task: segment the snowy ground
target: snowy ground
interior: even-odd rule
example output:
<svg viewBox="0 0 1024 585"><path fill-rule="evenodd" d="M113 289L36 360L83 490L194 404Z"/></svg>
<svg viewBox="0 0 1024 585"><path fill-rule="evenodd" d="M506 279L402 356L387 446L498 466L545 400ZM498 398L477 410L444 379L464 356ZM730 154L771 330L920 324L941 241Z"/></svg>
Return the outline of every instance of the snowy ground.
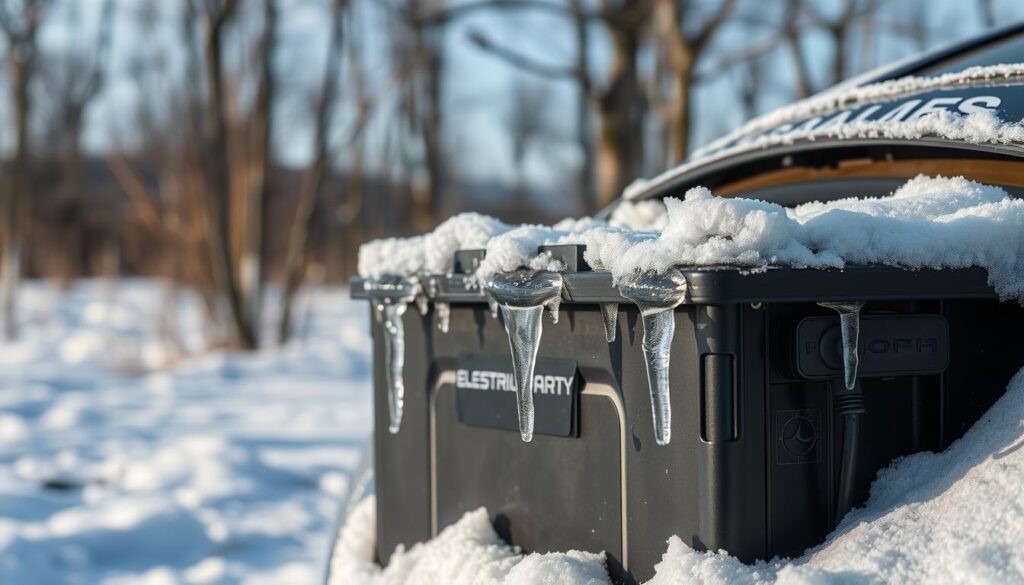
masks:
<svg viewBox="0 0 1024 585"><path fill-rule="evenodd" d="M942 453L920 453L897 461L880 473L865 507L851 512L824 544L795 559L745 565L724 552L696 552L677 537L670 539L655 577L645 585L845 585L965 583L999 585L1024 582L1024 436L1024 370L1011 383L1007 394L960 440ZM375 516L372 497L357 508L342 531L332 569L332 585L359 583L365 585L608 585L601 555L578 552L522 555L501 541L483 509L471 512L431 541L396 551L384 571L373 563Z"/></svg>
<svg viewBox="0 0 1024 585"><path fill-rule="evenodd" d="M176 324L187 348L199 346L197 308L184 302L173 314L158 282L126 280L116 290L97 281L78 283L66 295L43 283L28 283L21 296L21 340L0 346L0 582L6 585L63 583L100 584L231 583L297 585L318 582L339 497L370 428L369 354L365 306L346 301L344 291L317 291L304 298L310 309L303 324L304 339L281 350L244 355L217 353L180 361L161 341L161 332ZM173 324L159 318L161 314L180 316Z"/></svg>

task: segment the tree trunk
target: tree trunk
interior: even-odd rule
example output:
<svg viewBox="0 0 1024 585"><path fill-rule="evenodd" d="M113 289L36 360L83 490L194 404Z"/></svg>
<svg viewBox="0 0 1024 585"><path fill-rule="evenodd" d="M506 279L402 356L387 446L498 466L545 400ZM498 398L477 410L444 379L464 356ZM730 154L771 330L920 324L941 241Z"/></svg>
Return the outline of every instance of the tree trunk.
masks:
<svg viewBox="0 0 1024 585"><path fill-rule="evenodd" d="M581 0L571 0L571 5L577 51L576 58L576 65L578 86L577 91L577 104L576 137L581 157L578 188L585 213L591 214L599 210L599 198L595 186L594 163L594 149L590 115L590 102L593 89L590 82L589 67L589 41L588 26Z"/></svg>
<svg viewBox="0 0 1024 585"><path fill-rule="evenodd" d="M642 144L643 137L640 95L635 61L639 43L636 28L628 23L610 24L609 32L613 51L608 90L598 100L599 125L598 152L599 207L603 207L618 198L627 184L639 175L641 163L643 159Z"/></svg>
<svg viewBox="0 0 1024 585"><path fill-rule="evenodd" d="M423 149L425 184L412 185L413 202L415 207L413 218L418 230L427 231L435 225L440 215L447 186L447 168L442 137L443 77L444 70L443 43L444 26L430 26L423 17L425 0L414 0L413 4L415 13L411 24L414 43L414 58L419 61L412 89L413 93L410 111L412 127L420 131Z"/></svg>
<svg viewBox="0 0 1024 585"><path fill-rule="evenodd" d="M677 92L674 98L671 116L672 123L671 134L671 144L673 156L673 165L686 159L689 151L689 140L691 113L692 72L693 64L689 59L682 68L676 70L676 78Z"/></svg>
<svg viewBox="0 0 1024 585"><path fill-rule="evenodd" d="M231 183L229 169L226 116L224 106L221 50L224 15L218 15L208 19L204 50L207 93L203 124L205 179L205 197L209 230L208 239L209 251L216 285L226 296L237 344L248 349L256 348L256 340L247 317L235 275L230 244L230 205Z"/></svg>
<svg viewBox="0 0 1024 585"><path fill-rule="evenodd" d="M3 223L0 264L0 286L3 296L2 316L3 320L3 334L5 339L12 339L17 335L16 312L16 297L21 278L24 226L27 214L28 191L31 178L30 161L29 128L30 110L29 87L33 56L18 56L27 49L9 47L9 63L11 69L16 142L13 168L9 170L10 182L3 199L2 206ZM34 36L30 39L31 47L28 51L34 51Z"/></svg>
<svg viewBox="0 0 1024 585"><path fill-rule="evenodd" d="M271 188L270 174L272 166L272 127L273 101L275 86L272 63L276 42L277 30L277 15L275 0L264 0L264 29L259 48L260 82L255 109L255 156L253 177L247 192L245 236L239 271L242 297L249 326L257 342L261 319L262 293L264 266L267 256L266 241L267 209Z"/></svg>
<svg viewBox="0 0 1024 585"><path fill-rule="evenodd" d="M329 150L328 139L331 123L330 113L336 90L338 72L340 68L343 36L343 12L346 4L346 0L334 0L332 4L332 26L320 98L317 105L314 143L314 157L304 179L295 218L290 231L285 261L285 275L281 306L281 315L278 325L278 341L283 344L291 336L293 307L296 293L302 279L303 256L306 250L317 202L320 198L328 165Z"/></svg>

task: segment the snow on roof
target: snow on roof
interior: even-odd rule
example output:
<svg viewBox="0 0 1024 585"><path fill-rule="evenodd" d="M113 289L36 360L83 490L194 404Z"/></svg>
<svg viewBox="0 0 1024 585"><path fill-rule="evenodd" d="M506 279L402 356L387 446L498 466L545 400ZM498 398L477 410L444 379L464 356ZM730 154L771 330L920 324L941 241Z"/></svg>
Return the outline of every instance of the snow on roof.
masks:
<svg viewBox="0 0 1024 585"><path fill-rule="evenodd" d="M445 274L452 272L454 253L459 250L487 248L488 252L483 272L487 274L529 266L538 246L547 243L553 243L564 237L598 227L620 227L624 229L659 228L665 223L664 204L659 201L629 203L618 206L606 223L587 218L577 219L568 218L550 227L535 225L514 226L477 213L462 213L443 222L433 231L427 234L408 238L389 238L372 241L362 245L359 250L358 269L360 276L367 278L379 278L386 275L412 277L422 273ZM532 262L542 269L542 258Z"/></svg>
<svg viewBox="0 0 1024 585"><path fill-rule="evenodd" d="M715 145L732 142L742 136L767 131L787 123L802 120L843 108L850 108L867 103L891 100L904 96L931 90L971 84L981 81L992 82L1016 80L1024 75L1024 64L1002 64L1000 65L971 67L962 71L933 77L922 77L910 76L857 87L829 90L754 118L736 130L695 151L694 158L700 158L702 152L715 149Z"/></svg>
<svg viewBox="0 0 1024 585"><path fill-rule="evenodd" d="M920 453L898 460L879 473L865 507L850 512L825 543L792 560L776 560L747 565L723 552L697 552L675 536L669 539L667 550L648 585L799 585L840 582L873 583L1024 583L1024 474L1024 370L1011 381L1007 393L959 440L942 453ZM610 582L603 567L603 556L578 552L519 555L495 534L483 509L470 512L431 541L394 553L386 570L374 563L375 501L371 498L361 504L341 533L333 559L331 584L358 583L373 585L480 583L556 583L564 585L590 585Z"/></svg>
<svg viewBox="0 0 1024 585"><path fill-rule="evenodd" d="M524 268L559 270L548 256L536 254L542 244L585 244L584 258L594 269L610 271L616 282L637 272L662 272L674 266L732 266L751 270L777 266L812 268L843 268L847 263L888 265L909 268L963 268L978 266L988 269L989 281L1002 298L1024 299L1024 201L1010 196L1003 189L958 178L918 176L887 197L811 203L792 208L750 199L714 197L706 188L692 188L683 199L665 198L663 203L643 202L629 203L606 223L590 219L564 221L553 227L533 226L513 227L475 215L455 217L433 233L406 240L389 240L364 246L360 253L360 268L368 278L394 269L399 276L413 276L422 270L448 271L454 251L468 242L488 251L474 277L484 283L492 274ZM664 205L666 212L657 213L656 205Z"/></svg>
<svg viewBox="0 0 1024 585"><path fill-rule="evenodd" d="M789 144L799 140L825 137L848 138L893 138L914 139L926 136L936 136L952 140L962 140L977 144L986 143L996 144L1019 143L1022 130L1019 122L1001 122L984 110L964 116L934 111L924 118L914 115L905 120L899 119L884 121L847 123L845 119L831 119L829 124L815 128L825 114L843 109L851 110L862 105L894 100L904 96L937 89L947 89L982 82L994 83L1019 80L1024 76L1024 64L1004 64L1000 65L972 67L959 72L932 77L906 77L858 87L841 87L826 91L755 118L733 131L694 151L689 160L650 179L637 179L624 190L623 197L629 199L637 197L654 185L662 184L710 162L743 152L780 144ZM949 118L977 118L968 122L956 122ZM928 120L934 117L943 117L938 123Z"/></svg>
<svg viewBox="0 0 1024 585"><path fill-rule="evenodd" d="M389 238L372 241L362 245L359 250L358 267L359 274L364 277L377 278L386 275L411 276L423 272L438 274L449 272L455 250L481 248L492 238L513 228L497 219L476 213L463 213L445 221L429 234L407 238Z"/></svg>

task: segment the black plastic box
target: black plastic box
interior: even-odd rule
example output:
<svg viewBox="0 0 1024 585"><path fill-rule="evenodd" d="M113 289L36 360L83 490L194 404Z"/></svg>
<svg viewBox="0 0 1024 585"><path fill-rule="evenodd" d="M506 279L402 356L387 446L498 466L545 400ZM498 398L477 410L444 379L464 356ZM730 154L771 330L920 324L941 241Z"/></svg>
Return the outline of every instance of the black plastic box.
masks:
<svg viewBox="0 0 1024 585"><path fill-rule="evenodd" d="M700 549L724 549L744 561L794 555L819 542L834 528L842 429L830 384L843 373L841 361L819 347L831 323L838 325L837 313L816 304L822 301L862 301L861 376L866 412L862 415L854 487L854 502L862 503L877 470L903 454L946 448L992 405L1020 366L1024 310L1015 302L1000 302L987 284L984 270L908 270L855 266L843 271L776 269L746 275L734 269L681 270L689 283L688 298L675 312L676 327L671 356L672 443L663 447L655 444L648 382L640 343L643 333L637 309L617 294L607 273L589 271L579 260L564 274L563 303L558 325L545 318L537 371L575 369L573 401L537 402L538 422L547 403L572 422L568 433L537 434L528 444L506 423L480 424L456 398L456 372L479 359L510 366L508 341L500 318L493 317L480 291L466 285L462 276L436 277L425 288L434 299L452 303L449 333L440 332L435 309L423 316L411 309L405 314L405 414L399 434L388 433L381 325L373 323L379 558L385 563L396 545L426 540L470 510L486 505L503 537L529 551L579 549L608 552L611 577L626 584L650 578L672 534ZM616 341L607 343L599 303L619 303ZM568 260L581 258L578 248L559 250ZM353 296L365 296L359 281L354 282Z"/></svg>

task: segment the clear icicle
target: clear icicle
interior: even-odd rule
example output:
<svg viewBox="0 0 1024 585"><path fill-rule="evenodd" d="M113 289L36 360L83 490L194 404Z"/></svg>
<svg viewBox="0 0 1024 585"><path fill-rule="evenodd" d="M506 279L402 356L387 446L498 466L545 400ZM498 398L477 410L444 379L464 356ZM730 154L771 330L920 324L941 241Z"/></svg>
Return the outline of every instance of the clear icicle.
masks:
<svg viewBox="0 0 1024 585"><path fill-rule="evenodd" d="M520 271L493 276L487 284L487 292L500 308L509 340L513 366L513 373L517 391L517 409L521 436L524 442L531 442L534 424L533 381L537 354L542 333L542 319L544 307L554 305L560 300L562 285L561 274L550 272Z"/></svg>
<svg viewBox="0 0 1024 585"><path fill-rule="evenodd" d="M860 311L863 306L864 302L819 302L817 305L835 310L839 315L843 348L844 380L847 390L853 390L856 383L859 365L859 339Z"/></svg>
<svg viewBox="0 0 1024 585"><path fill-rule="evenodd" d="M437 315L438 323L438 329L443 333L449 333L451 309L450 304L446 302L438 302L434 304Z"/></svg>
<svg viewBox="0 0 1024 585"><path fill-rule="evenodd" d="M634 302L639 309L644 330L642 346L646 362L654 423L655 441L660 445L668 445L671 439L671 412L669 376L670 372L670 355L675 326L673 309L683 302L687 287L686 279L676 268L662 274L638 274L620 283L618 287L622 296Z"/></svg>
<svg viewBox="0 0 1024 585"><path fill-rule="evenodd" d="M605 330L606 340L609 343L614 342L616 337L617 320L618 312L618 303L602 303L600 306Z"/></svg>
<svg viewBox="0 0 1024 585"><path fill-rule="evenodd" d="M366 291L374 305L378 321L383 323L385 372L387 391L389 422L389 432L394 434L399 432L403 414L405 389L403 376L405 347L403 316L409 303L414 301L419 291L419 286L413 281L400 279L393 277L386 277L366 283Z"/></svg>
<svg viewBox="0 0 1024 585"><path fill-rule="evenodd" d="M405 312L407 305L403 304L384 304L385 349L384 353L386 366L385 373L388 388L389 432L395 434L399 432L403 415L405 390L403 377L404 361L404 327L402 316Z"/></svg>
<svg viewBox="0 0 1024 585"><path fill-rule="evenodd" d="M423 294L418 294L415 298L416 305L419 312L421 316L426 316L429 311L429 300L427 296Z"/></svg>

